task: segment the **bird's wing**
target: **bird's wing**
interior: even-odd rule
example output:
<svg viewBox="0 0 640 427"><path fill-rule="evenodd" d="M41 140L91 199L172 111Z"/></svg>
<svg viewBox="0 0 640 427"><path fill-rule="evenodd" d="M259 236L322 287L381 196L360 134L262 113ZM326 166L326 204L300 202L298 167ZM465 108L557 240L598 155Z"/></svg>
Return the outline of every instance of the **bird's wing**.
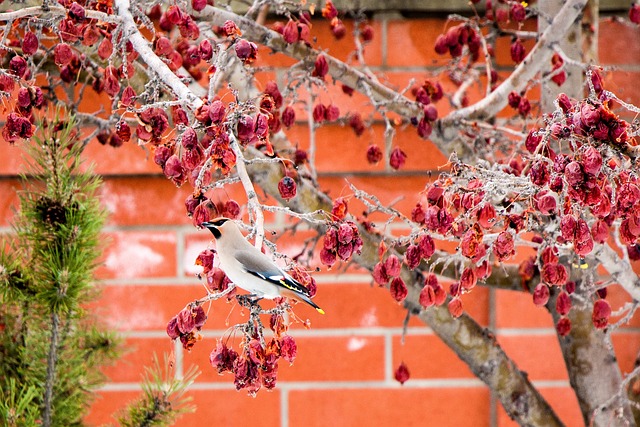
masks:
<svg viewBox="0 0 640 427"><path fill-rule="evenodd" d="M303 295L308 295L309 290L281 269L266 256L260 252L256 253L248 250L238 250L234 253L236 258L247 272L263 279L269 282L285 288Z"/></svg>

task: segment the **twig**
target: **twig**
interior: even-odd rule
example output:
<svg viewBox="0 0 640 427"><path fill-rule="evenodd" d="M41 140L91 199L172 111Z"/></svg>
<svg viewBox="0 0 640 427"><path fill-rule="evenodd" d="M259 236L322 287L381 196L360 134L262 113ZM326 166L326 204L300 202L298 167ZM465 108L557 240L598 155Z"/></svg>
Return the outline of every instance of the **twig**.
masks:
<svg viewBox="0 0 640 427"><path fill-rule="evenodd" d="M234 133L229 131L229 135L231 139L231 146L237 157L236 167L238 175L245 191L248 201L248 206L253 216L256 236L254 246L261 250L264 238L264 217L261 206L257 198L257 194L246 168L244 156Z"/></svg>

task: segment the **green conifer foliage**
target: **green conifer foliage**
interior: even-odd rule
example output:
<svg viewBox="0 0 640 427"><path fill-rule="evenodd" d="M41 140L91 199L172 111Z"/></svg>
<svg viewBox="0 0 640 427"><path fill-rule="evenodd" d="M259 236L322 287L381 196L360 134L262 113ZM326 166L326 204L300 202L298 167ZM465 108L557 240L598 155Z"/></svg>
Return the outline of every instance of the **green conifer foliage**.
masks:
<svg viewBox="0 0 640 427"><path fill-rule="evenodd" d="M94 274L102 248L100 235L106 212L101 208L97 193L102 180L79 160L83 145L78 141L77 125L73 119L62 121L56 119L40 123L40 135L25 147L29 167L23 178L24 189L19 196L20 205L14 221L14 233L5 237L0 249L0 425L12 427L40 425L46 427L81 426L97 389L105 380L99 367L114 361L118 356L118 340L114 333L103 328L99 319L87 308L97 297ZM191 409L184 393L197 374L192 368L181 377L174 378L171 361L165 358L163 366L157 362L147 372L140 398L114 416L120 426L170 426L179 414Z"/></svg>
<svg viewBox="0 0 640 427"><path fill-rule="evenodd" d="M92 399L92 393L104 380L99 367L117 357L116 347L117 341L112 333L101 329L98 322L85 309L85 305L96 297L93 275L101 248L99 238L105 215L95 194L101 181L90 169L81 167L80 154L82 147L77 143L76 126L73 120L66 122L42 122L40 135L26 149L30 165L23 177L24 189L20 194L20 208L14 223L14 234L8 238L0 258L0 332L0 413L11 427L40 423L45 426L79 426Z"/></svg>

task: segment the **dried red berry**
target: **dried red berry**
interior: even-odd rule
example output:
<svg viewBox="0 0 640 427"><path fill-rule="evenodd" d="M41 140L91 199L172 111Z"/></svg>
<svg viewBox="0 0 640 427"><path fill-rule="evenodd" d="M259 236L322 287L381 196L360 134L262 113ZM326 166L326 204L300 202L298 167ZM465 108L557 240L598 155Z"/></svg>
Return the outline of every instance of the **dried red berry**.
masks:
<svg viewBox="0 0 640 427"><path fill-rule="evenodd" d="M104 75L104 89L107 94L111 96L115 96L120 91L120 87L119 74L116 68L112 66L108 66L105 70Z"/></svg>
<svg viewBox="0 0 640 427"><path fill-rule="evenodd" d="M115 128L117 136L124 142L126 142L130 140L131 136L131 129L127 122L123 120L119 120L116 124Z"/></svg>
<svg viewBox="0 0 640 427"><path fill-rule="evenodd" d="M508 98L508 105L512 108L517 109L521 99L521 97L517 92L513 91L509 93Z"/></svg>
<svg viewBox="0 0 640 427"><path fill-rule="evenodd" d="M408 369L408 368L404 362L401 362L401 363L398 367L394 373L394 377L396 381L400 382L401 385L405 383L410 377L410 373Z"/></svg>
<svg viewBox="0 0 640 427"><path fill-rule="evenodd" d="M315 106L312 113L312 114L314 122L319 123L320 123L324 122L326 114L326 106L320 103L316 105Z"/></svg>
<svg viewBox="0 0 640 427"><path fill-rule="evenodd" d="M640 24L640 3L636 3L631 5L629 12L629 19L632 23L639 24Z"/></svg>
<svg viewBox="0 0 640 427"><path fill-rule="evenodd" d="M565 178L568 184L574 187L581 185L585 179L581 164L575 161L568 163L564 171Z"/></svg>
<svg viewBox="0 0 640 427"><path fill-rule="evenodd" d="M30 56L34 54L37 50L39 46L39 42L37 37L32 31L27 31L24 35L22 42L22 50L25 55Z"/></svg>
<svg viewBox="0 0 640 427"><path fill-rule="evenodd" d="M7 142L13 142L20 138L27 139L33 136L35 126L26 118L16 113L12 112L7 117L6 122L2 131L2 135Z"/></svg>
<svg viewBox="0 0 640 427"><path fill-rule="evenodd" d="M536 207L541 213L545 215L549 215L554 213L556 208L556 199L553 195L549 194L542 194L538 197L536 197Z"/></svg>
<svg viewBox="0 0 640 427"><path fill-rule="evenodd" d="M526 117L530 112L531 110L531 106L529 101L527 97L522 96L518 105L518 112L522 117Z"/></svg>
<svg viewBox="0 0 640 427"><path fill-rule="evenodd" d="M608 325L608 321L611 314L611 308L608 302L604 299L600 299L594 302L592 316L592 320L595 327L599 329L604 329Z"/></svg>
<svg viewBox="0 0 640 427"><path fill-rule="evenodd" d="M312 75L321 78L319 79L323 79L328 72L329 68L326 58L323 54L319 54L316 58Z"/></svg>
<svg viewBox="0 0 640 427"><path fill-rule="evenodd" d="M383 157L383 153L379 146L373 144L368 147L367 152L367 160L369 164L375 164L379 163L382 159Z"/></svg>
<svg viewBox="0 0 640 427"><path fill-rule="evenodd" d="M435 304L436 294L433 286L430 286L425 284L425 285L421 291L419 297L419 302L421 306L427 308Z"/></svg>
<svg viewBox="0 0 640 427"><path fill-rule="evenodd" d="M338 12L331 0L327 0L325 3L324 7L322 9L322 15L325 19L330 20L334 19L338 14Z"/></svg>
<svg viewBox="0 0 640 427"><path fill-rule="evenodd" d="M297 187L295 182L290 176L285 176L280 180L278 184L278 188L280 195L283 199L288 200L296 196Z"/></svg>
<svg viewBox="0 0 640 427"><path fill-rule="evenodd" d="M562 290L559 294L556 300L556 312L562 316L568 314L571 308L572 303L570 297L568 293Z"/></svg>
<svg viewBox="0 0 640 427"><path fill-rule="evenodd" d="M533 294L533 298L534 304L538 306L542 306L546 305L549 299L550 295L550 291L548 286L543 283L539 283L534 290Z"/></svg>
<svg viewBox="0 0 640 427"><path fill-rule="evenodd" d="M332 19L331 24L331 31L335 39L338 40L342 39L346 34L346 28L343 23L338 17Z"/></svg>
<svg viewBox="0 0 640 427"><path fill-rule="evenodd" d="M400 275L401 267L401 263L396 255L392 254L384 262L386 274L391 277L397 277Z"/></svg>
<svg viewBox="0 0 640 427"><path fill-rule="evenodd" d="M561 285L565 284L568 278L568 274L566 268L562 265L555 262L551 262L544 265L541 272L543 281L551 285Z"/></svg>
<svg viewBox="0 0 640 427"><path fill-rule="evenodd" d="M574 248L576 253L580 256L584 256L589 254L593 249L594 245L590 230L585 220L581 218L578 221L574 239Z"/></svg>
<svg viewBox="0 0 640 427"><path fill-rule="evenodd" d="M510 13L512 19L516 22L521 22L525 20L526 16L526 10L523 4L516 1L512 1L514 2L511 2Z"/></svg>
<svg viewBox="0 0 640 427"><path fill-rule="evenodd" d="M183 13L177 5L170 5L165 14L169 22L174 25L180 24L184 19L184 15Z"/></svg>
<svg viewBox="0 0 640 427"><path fill-rule="evenodd" d="M519 63L524 59L526 55L526 51L520 39L516 39L511 45L510 51L511 57L514 62L518 64Z"/></svg>
<svg viewBox="0 0 640 427"><path fill-rule="evenodd" d="M294 123L295 121L295 113L294 109L290 106L288 106L283 110L282 115L282 123L286 128L290 128Z"/></svg>
<svg viewBox="0 0 640 427"><path fill-rule="evenodd" d="M350 113L349 118L349 125L357 136L361 136L364 132L366 128L361 116L359 113Z"/></svg>
<svg viewBox="0 0 640 427"><path fill-rule="evenodd" d="M396 170L400 169L405 163L406 161L406 155L400 148L396 147L391 153L389 163L392 168Z"/></svg>
<svg viewBox="0 0 640 427"><path fill-rule="evenodd" d="M385 265L386 264L380 261L374 265L374 270L373 268L372 276L375 282L381 286L385 286L389 282L390 278L386 271Z"/></svg>
<svg viewBox="0 0 640 427"><path fill-rule="evenodd" d="M468 267L464 269L459 282L461 287L466 290L471 290L476 286L477 282L477 277L475 271Z"/></svg>
<svg viewBox="0 0 640 427"><path fill-rule="evenodd" d="M234 350L227 347L222 341L218 341L215 349L210 353L209 360L212 367L216 369L219 374L226 372L233 372L236 361L238 358L238 353Z"/></svg>
<svg viewBox="0 0 640 427"><path fill-rule="evenodd" d="M102 41L98 47L98 54L100 58L104 60L108 59L111 55L113 51L113 45L110 39L111 38L105 37ZM170 43L169 41L169 45L170 47Z"/></svg>
<svg viewBox="0 0 640 427"><path fill-rule="evenodd" d="M298 26L296 22L290 19L284 27L282 34L284 39L286 43L291 44L296 43L299 39L299 35Z"/></svg>
<svg viewBox="0 0 640 427"><path fill-rule="evenodd" d="M403 280L399 277L395 277L391 282L390 287L390 292L393 298L398 302L402 302L406 297L408 293L408 290Z"/></svg>
<svg viewBox="0 0 640 427"><path fill-rule="evenodd" d="M332 212L332 216L333 220L338 221L343 220L346 216L348 212L348 206L347 201L344 197L340 197L333 201Z"/></svg>
<svg viewBox="0 0 640 427"><path fill-rule="evenodd" d="M237 56L244 64L248 64L252 62L256 59L257 55L257 46L255 43L242 39L235 44L235 51Z"/></svg>
<svg viewBox="0 0 640 427"><path fill-rule="evenodd" d="M447 39L444 34L440 34L436 39L435 46L434 44L434 49L437 54L442 55L446 54L449 50L449 47L447 41Z"/></svg>
<svg viewBox="0 0 640 427"><path fill-rule="evenodd" d="M498 261L503 261L507 259L515 254L514 242L512 234L507 231L502 231L497 237L493 245L493 253L495 254Z"/></svg>
<svg viewBox="0 0 640 427"><path fill-rule="evenodd" d="M463 307L462 300L458 297L454 297L449 301L448 305L448 309L451 315L455 318L457 318L461 316L463 312Z"/></svg>
<svg viewBox="0 0 640 427"><path fill-rule="evenodd" d="M297 345L294 339L290 335L286 335L281 338L280 344L281 357L290 363L294 363L293 362L296 357L297 353Z"/></svg>
<svg viewBox="0 0 640 427"><path fill-rule="evenodd" d="M417 129L418 134L421 138L425 139L429 138L433 130L433 126L431 122L424 117L418 122Z"/></svg>
<svg viewBox="0 0 640 427"><path fill-rule="evenodd" d="M22 78L25 74L27 70L27 64L26 60L22 57L16 54L9 62L9 69L12 74L18 77Z"/></svg>
<svg viewBox="0 0 640 427"><path fill-rule="evenodd" d="M127 86L123 91L120 102L123 107L128 107L134 104L135 102L136 95L135 91L131 86Z"/></svg>
<svg viewBox="0 0 640 427"><path fill-rule="evenodd" d="M420 263L422 258L421 255L421 249L416 245L410 245L407 249L404 255L404 261L407 265L409 269L413 269L417 268Z"/></svg>
<svg viewBox="0 0 640 427"><path fill-rule="evenodd" d="M363 41L365 42L369 42L373 40L374 35L374 31L372 26L367 24L362 27L360 31L360 35Z"/></svg>
<svg viewBox="0 0 640 427"><path fill-rule="evenodd" d="M340 112L339 107L334 104L331 104L326 107L325 114L325 120L329 122L333 122L339 119L340 115Z"/></svg>
<svg viewBox="0 0 640 427"><path fill-rule="evenodd" d="M571 323L570 319L564 317L560 319L556 325L556 330L559 336L564 336L568 335L571 329Z"/></svg>
<svg viewBox="0 0 640 427"><path fill-rule="evenodd" d="M423 234L420 238L418 242L418 246L420 247L421 253L421 257L425 259L429 259L435 252L435 244L431 236L427 234Z"/></svg>
<svg viewBox="0 0 640 427"><path fill-rule="evenodd" d="M604 243L608 239L609 233L609 226L604 220L598 220L592 224L591 229L591 234L594 241L598 243Z"/></svg>
<svg viewBox="0 0 640 427"><path fill-rule="evenodd" d="M588 146L584 152L582 156L582 163L584 172L589 175L596 176L598 175L601 169L603 163L603 159L601 154L596 148L592 146Z"/></svg>

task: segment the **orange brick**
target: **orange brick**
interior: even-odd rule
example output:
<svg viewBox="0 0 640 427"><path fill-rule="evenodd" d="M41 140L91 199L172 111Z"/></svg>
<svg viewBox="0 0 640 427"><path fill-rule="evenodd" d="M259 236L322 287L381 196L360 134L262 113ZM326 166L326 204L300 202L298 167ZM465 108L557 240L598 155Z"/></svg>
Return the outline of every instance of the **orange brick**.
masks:
<svg viewBox="0 0 640 427"><path fill-rule="evenodd" d="M579 427L584 426L584 422L580 410L575 394L570 387L558 388L553 387L549 388L538 388L542 395L548 402L566 427ZM519 425L509 418L500 403L498 406L498 427L516 427Z"/></svg>
<svg viewBox="0 0 640 427"><path fill-rule="evenodd" d="M289 396L290 425L311 427L331 425L337 427L362 425L373 426L390 426L400 423L411 426L424 425L460 427L465 426L481 427L489 425L489 392L484 388L454 388L417 389L406 386L402 388L347 389L333 390L292 390ZM463 401L464 410L460 410Z"/></svg>
<svg viewBox="0 0 640 427"><path fill-rule="evenodd" d="M640 104L640 88L638 88L637 83L638 79L640 79L640 73L632 71L620 70L613 70L605 74L604 79L605 89L612 92L623 101L629 103L636 105L636 106ZM616 112L619 116L628 121L633 121L636 116L636 112L631 112L623 108L616 109ZM638 59L635 64L640 63Z"/></svg>
<svg viewBox="0 0 640 427"><path fill-rule="evenodd" d="M444 20L440 19L411 19L409 20L389 20L387 24L387 54L385 66L390 67L442 66L446 64L450 57L449 55L437 55L434 50L436 38L445 31L447 27Z"/></svg>
<svg viewBox="0 0 640 427"><path fill-rule="evenodd" d="M133 402L141 396L141 392L135 391L100 391L93 393L95 400L91 406L87 415L83 420L87 425L95 425L112 424L117 420L116 416L119 412L124 410L128 404Z"/></svg>
<svg viewBox="0 0 640 427"><path fill-rule="evenodd" d="M553 320L545 308L538 307L533 304L531 295L525 292L513 291L497 291L495 303L496 309L496 328L554 328Z"/></svg>
<svg viewBox="0 0 640 427"><path fill-rule="evenodd" d="M154 356L161 361L164 353L170 354L173 350L173 345L168 337L166 338L129 338L124 341L122 345L123 353L114 365L101 369L108 378L110 383L117 383L121 382L134 383L141 382L146 368L152 368L154 365Z"/></svg>
<svg viewBox="0 0 640 427"><path fill-rule="evenodd" d="M640 46L632 41L640 39L640 27L631 25L623 21L611 19L600 20L598 44L600 48L598 52L600 62L603 64L613 64L617 65L628 64L637 64L640 60Z"/></svg>
<svg viewBox="0 0 640 427"><path fill-rule="evenodd" d="M184 202L190 193L188 185L178 190L169 180L163 177L125 178L106 179L100 193L101 202L109 211L108 224L127 225L176 224L183 225L191 222L186 213Z"/></svg>
<svg viewBox="0 0 640 427"><path fill-rule="evenodd" d="M387 166L383 159L378 165L370 165L367 160L367 150L370 144L376 144L380 149L385 150L384 126L380 124L373 124L358 138L349 126L326 125L316 130L316 168L319 173L340 172L346 173L359 171L368 172L384 170ZM435 171L447 164L447 157L432 142L420 138L415 127L407 126L408 127L397 128L393 148L399 147L407 156L405 165L397 173L399 174L411 171L419 171L425 174L430 170ZM308 128L298 125L289 135L292 142L305 149L309 148L309 141ZM334 141L344 141L336 146ZM390 173L397 172L389 168Z"/></svg>
<svg viewBox="0 0 640 427"><path fill-rule="evenodd" d="M505 37L500 37L496 40L495 49L495 63L501 67L515 67L516 65L511 58L510 49L512 42L512 36L503 36ZM535 19L530 19L524 22L520 29L524 31L537 31L537 23ZM529 54L535 44L535 40L529 39L531 40L522 40L527 55ZM512 23L503 27L506 29L518 29L518 24ZM551 65L549 61L549 69Z"/></svg>
<svg viewBox="0 0 640 427"><path fill-rule="evenodd" d="M353 381L384 380L384 338L380 336L318 337L307 337L295 336L297 326L290 330L296 341L298 353L293 365L289 365L286 361L280 360L278 374L278 383L290 381ZM190 356L184 358L200 366L203 372L198 381L208 382L212 381L233 383L233 376L229 374L221 376L209 365L209 354L215 345L215 341L208 346L200 346L196 353L195 347ZM239 339L232 339L230 345L239 352Z"/></svg>
<svg viewBox="0 0 640 427"><path fill-rule="evenodd" d="M207 420L207 424L230 426L244 426L248 424L259 427L280 427L280 419L279 402L281 398L278 390L271 392L260 391L256 398L248 397L245 392L232 390L208 389L210 390L191 390L186 395L192 399L191 404L197 408L195 412L181 415L173 426L180 427L187 427L202 424L202 420ZM92 425L100 425L106 423L112 423L116 420L112 415L140 396L140 392L103 391L97 394L97 398L89 414L84 421Z"/></svg>
<svg viewBox="0 0 640 427"><path fill-rule="evenodd" d="M101 263L96 272L98 277L104 279L129 279L143 277L161 277L176 276L176 236L174 232L156 230L147 232L137 231L129 232L125 231L106 233L105 238L108 244L102 257Z"/></svg>
<svg viewBox="0 0 640 427"><path fill-rule="evenodd" d="M153 162L153 153L143 146L139 146L133 139L119 147L104 146L98 143L94 138L86 147L83 154L87 160L88 164L95 163L95 171L102 175L127 174L150 174L163 176L161 167Z"/></svg>
<svg viewBox="0 0 640 427"><path fill-rule="evenodd" d="M627 373L631 372L634 368L640 349L640 334L636 332L628 332L620 331L612 334L612 339L618 364L622 372Z"/></svg>
<svg viewBox="0 0 640 427"><path fill-rule="evenodd" d="M186 285L106 285L102 287L101 297L94 309L101 317L105 319L110 327L123 331L142 330L155 330L164 331L170 319L186 306L190 302L207 295L204 289L200 284ZM214 304L214 311L218 304ZM210 318L215 318L211 313Z"/></svg>
<svg viewBox="0 0 640 427"><path fill-rule="evenodd" d="M393 207L398 210L409 216L416 203L419 199L419 192L424 190L426 184L432 180L428 176L419 174L406 176L389 174L391 175L367 176L351 176L347 177L348 181L357 188L377 196L383 205L388 205L395 201ZM326 191L333 197L340 195L349 195L351 191L344 177L339 176L335 177L321 177L319 180L322 189ZM349 207L351 213L358 214L364 210L364 206L354 198L350 198ZM379 215L378 218L368 218L372 220L387 220L386 215ZM398 197L402 194L406 194L411 195L408 197Z"/></svg>
<svg viewBox="0 0 640 427"><path fill-rule="evenodd" d="M287 367L284 362L278 377L283 381L353 381L384 380L384 338L379 336L362 336L354 335L346 337L296 337L294 330L292 334L296 339L298 354L293 366Z"/></svg>
<svg viewBox="0 0 640 427"><path fill-rule="evenodd" d="M283 68L290 67L297 63L298 61L283 53L274 52L269 48L265 47L262 45L258 45L258 51L254 65L256 67Z"/></svg>
<svg viewBox="0 0 640 427"><path fill-rule="evenodd" d="M255 398L249 397L244 391L226 390L215 390L191 390L188 395L193 397L193 404L197 407L196 412L183 415L174 426L179 427L188 427L198 425L202 425L204 420L206 425L218 426L241 427L249 425L257 427L277 427L281 426L280 413L280 407L281 393L277 389L272 392L261 390Z"/></svg>
<svg viewBox="0 0 640 427"><path fill-rule="evenodd" d="M607 287L607 300L610 304L614 313L624 307L626 303L632 302L632 300L628 293L619 285L615 284ZM634 315L627 324L622 325L623 328L631 328L640 326L640 316ZM609 323L614 323L620 320L624 316L612 316ZM626 310L623 314L627 314Z"/></svg>
<svg viewBox="0 0 640 427"><path fill-rule="evenodd" d="M328 54L342 61L350 60L349 63L355 64L355 57L351 57L354 53L356 46L353 36L353 21L349 19L342 19L346 29L346 35L342 40L336 41L331 31L329 22L324 19L313 19L311 33L314 40L313 47L322 50L326 50ZM374 30L374 38L372 42L364 47L364 57L365 63L369 66L376 66L381 65L382 61L381 38L381 24L375 20L370 22Z"/></svg>
<svg viewBox="0 0 640 427"><path fill-rule="evenodd" d="M24 164L23 156L24 156L23 146L24 142L20 142L12 144L5 141L4 138L0 137L0 156L3 160L0 163L0 175L15 175L19 173L24 172L23 168Z"/></svg>
<svg viewBox="0 0 640 427"><path fill-rule="evenodd" d="M0 226L9 226L13 220L14 222L14 214L19 206L19 204L17 192L23 189L22 185L17 179L13 179L9 180L0 180ZM0 146L4 144L0 144Z"/></svg>
<svg viewBox="0 0 640 427"><path fill-rule="evenodd" d="M508 336L498 335L498 341L508 356L516 363L519 368L527 373L529 378L533 381L540 380L561 380L568 379L565 365L556 334L551 332L547 335L528 335Z"/></svg>
<svg viewBox="0 0 640 427"><path fill-rule="evenodd" d="M312 317L312 329L320 328L375 327L401 327L406 311L397 303L391 297L387 289L376 286L372 286L368 283L348 283L330 284L320 283L318 287L318 291L314 301L325 310L326 315ZM296 313L302 315L310 312L306 310L296 308Z"/></svg>
<svg viewBox="0 0 640 427"><path fill-rule="evenodd" d="M415 335L409 334L404 339L404 345L401 341L401 337L397 336L393 338L393 366L394 370L403 361L407 366L411 375L410 379L458 378L473 378L475 377L468 367L444 342L434 335Z"/></svg>

